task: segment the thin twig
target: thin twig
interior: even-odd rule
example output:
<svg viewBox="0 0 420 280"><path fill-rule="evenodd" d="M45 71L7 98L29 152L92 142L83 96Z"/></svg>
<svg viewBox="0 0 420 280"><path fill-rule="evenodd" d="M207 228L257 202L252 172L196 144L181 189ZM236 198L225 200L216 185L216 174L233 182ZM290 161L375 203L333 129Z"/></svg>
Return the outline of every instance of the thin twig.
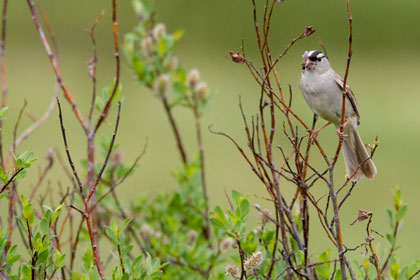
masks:
<svg viewBox="0 0 420 280"><path fill-rule="evenodd" d="M93 52L93 57L89 60L88 64L89 76L91 77L92 81L92 98L88 116L88 120L89 126L91 121L93 112L96 95L96 78L97 62L98 58L97 54L97 50L95 34L95 30L97 25L103 16L104 14L104 10L101 11L101 12L95 20L90 30Z"/></svg>
<svg viewBox="0 0 420 280"><path fill-rule="evenodd" d="M117 15L117 11L116 0L112 0L112 25L113 29L114 51L114 55L116 62L116 68L115 81L113 89L110 95L107 100L103 110L101 113L93 131L93 134L95 134L101 124L106 118L111 107L111 104L118 89L120 80L120 62L119 45L119 41Z"/></svg>
<svg viewBox="0 0 420 280"><path fill-rule="evenodd" d="M87 204L90 200L95 191L97 186L101 179L103 173L106 167L109 160L110 155L112 151L115 140L119 125L121 107L121 103L119 100L118 105L118 109L117 118L112 138L106 157L98 174L95 183L91 189L90 190L88 195L85 200Z"/></svg>
<svg viewBox="0 0 420 280"><path fill-rule="evenodd" d="M3 0L2 17L2 29L1 33L0 52L0 64L1 86L1 90L2 94L1 101L1 108L7 107L6 106L7 89L6 68L5 54L6 38L6 34L7 14L8 0ZM5 165L3 157L3 145L2 132L3 120L0 120L0 157L1 165L5 170Z"/></svg>
<svg viewBox="0 0 420 280"><path fill-rule="evenodd" d="M82 114L78 108L76 104L73 96L64 83L57 61L56 57L52 51L50 46L47 40L42 27L40 24L35 8L34 4L32 0L27 0L28 5L31 12L34 23L46 51L55 74L57 79L57 81L61 88L67 101L70 103L77 119L86 132L86 125L83 118Z"/></svg>

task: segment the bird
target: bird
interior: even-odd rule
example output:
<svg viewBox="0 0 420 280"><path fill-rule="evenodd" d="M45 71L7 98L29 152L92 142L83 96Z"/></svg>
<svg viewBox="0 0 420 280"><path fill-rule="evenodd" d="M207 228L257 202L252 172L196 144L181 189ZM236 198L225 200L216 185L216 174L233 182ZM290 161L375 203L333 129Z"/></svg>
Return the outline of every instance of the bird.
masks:
<svg viewBox="0 0 420 280"><path fill-rule="evenodd" d="M358 132L358 126L360 123L360 114L355 96L349 85L346 83L345 92L345 112L343 133L340 132L344 80L333 70L325 54L316 50L304 52L303 57L302 70L300 84L300 89L305 100L315 114L328 122L319 129L311 132L310 138L312 143L316 138L318 132L328 125L333 124L337 129L338 136L343 139L342 150L346 166L347 174L351 181L357 182L363 175L372 180L377 173L376 167L369 155Z"/></svg>

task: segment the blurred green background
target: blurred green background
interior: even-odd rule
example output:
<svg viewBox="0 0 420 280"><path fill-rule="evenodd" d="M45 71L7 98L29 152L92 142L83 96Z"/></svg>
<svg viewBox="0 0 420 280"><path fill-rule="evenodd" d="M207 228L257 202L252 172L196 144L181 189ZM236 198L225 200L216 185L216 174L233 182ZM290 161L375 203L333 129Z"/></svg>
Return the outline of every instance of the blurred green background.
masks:
<svg viewBox="0 0 420 280"><path fill-rule="evenodd" d="M360 133L365 142L372 143L375 136L379 136L380 146L374 159L379 172L373 182L363 178L343 209L344 238L350 248L364 242L364 225L349 226L357 214L357 208L374 212L374 229L383 234L389 232L385 209L392 206L391 189L399 184L409 208L400 241L400 254L406 262L418 256L420 228L419 222L420 202L420 171L418 158L420 154L420 98L419 85L420 39L418 17L420 2L409 0L394 1L354 0L351 5L354 22L354 53L351 65L349 81L357 97L361 114ZM265 195L265 189L254 176L246 163L232 145L224 138L210 134L206 128L213 123L214 129L226 131L245 147L245 138L238 106L238 95L242 96L245 110L249 116L256 113L259 89L244 65L235 64L225 58L229 51L238 51L243 38L249 57L257 63L256 43L252 19L251 0L157 0L157 20L166 23L169 33L182 27L186 32L176 51L185 69L198 68L204 81L208 82L214 96L203 122L207 169L211 206L228 205L222 191L234 189L249 194L255 203L264 204L263 200L253 195ZM153 194L173 186L174 182L170 174L180 163L171 131L161 104L150 92L135 82L132 72L122 60L123 108L118 141L126 163L132 162L149 137L149 147L136 174L118 188L124 199L143 193ZM293 108L309 123L312 119L312 113L301 97L298 86L302 52L318 48L317 37L321 38L328 50L330 61L337 72L344 75L347 52L348 24L344 0L288 0L276 6L271 27L271 49L274 57L280 53L292 38L301 33L308 24L318 31L309 38L298 42L281 62L278 69L283 86L291 85L294 91ZM86 63L92 54L89 34L85 30L89 27L103 8L106 14L97 30L99 59L98 66L99 89L108 84L115 77L111 25L111 1L99 0L39 0L53 26L59 45L60 63L64 81L74 95L81 109L86 116L91 96L91 85ZM3 131L7 143L11 143L14 122L25 98L28 102L27 110L35 117L41 116L48 106L54 89L55 77L35 29L25 1L9 1L8 35L6 48L9 116ZM33 150L40 159L29 173L33 179L46 163L42 158L50 146L55 147L64 153L56 109L51 118L20 147L18 151ZM86 148L82 131L67 103L63 102L65 122L73 158L78 162L82 159ZM191 158L196 149L192 115L183 109L175 111ZM134 27L136 22L129 0L119 0L118 14L121 38ZM319 136L332 156L337 139L334 129L330 127ZM58 163L49 178L52 188L60 181L66 185ZM107 136L112 132L115 110L108 122L99 133ZM320 230L313 248L316 253L327 240ZM344 176L344 165L340 156L337 178ZM327 192L325 186L317 185L317 196ZM22 121L20 131L32 121L26 117ZM289 193L295 188L283 182L285 191ZM27 180L24 184L26 194L33 185ZM278 145L289 145L283 138L278 138ZM317 220L314 215L312 226L317 227ZM261 10L264 1L257 1ZM386 240L378 237L385 246Z"/></svg>

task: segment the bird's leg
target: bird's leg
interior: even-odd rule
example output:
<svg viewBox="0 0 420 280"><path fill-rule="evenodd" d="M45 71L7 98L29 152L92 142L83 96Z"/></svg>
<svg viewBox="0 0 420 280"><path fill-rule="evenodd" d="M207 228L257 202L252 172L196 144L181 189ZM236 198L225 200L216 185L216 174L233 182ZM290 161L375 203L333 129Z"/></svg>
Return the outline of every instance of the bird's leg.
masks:
<svg viewBox="0 0 420 280"><path fill-rule="evenodd" d="M316 129L315 128L316 123L318 118L318 116L315 112L314 114L312 126L312 130Z"/></svg>
<svg viewBox="0 0 420 280"><path fill-rule="evenodd" d="M340 127L341 129L341 124L337 129L336 131L338 136L340 140L341 141L343 141L349 136L343 133L345 132L341 132ZM342 128L344 129L349 122L351 120L347 120L343 123Z"/></svg>
<svg viewBox="0 0 420 280"><path fill-rule="evenodd" d="M313 144L315 141L317 137L319 132L332 123L328 122L327 123L320 127L319 129L315 130L311 130L310 133L309 139L311 144Z"/></svg>

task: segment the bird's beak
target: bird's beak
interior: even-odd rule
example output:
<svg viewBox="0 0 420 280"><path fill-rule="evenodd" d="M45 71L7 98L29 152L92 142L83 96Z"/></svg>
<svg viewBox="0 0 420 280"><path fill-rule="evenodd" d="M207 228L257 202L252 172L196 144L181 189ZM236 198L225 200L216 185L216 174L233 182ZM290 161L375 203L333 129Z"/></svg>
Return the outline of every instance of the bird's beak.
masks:
<svg viewBox="0 0 420 280"><path fill-rule="evenodd" d="M305 63L305 64L304 68L307 69L309 68L309 66L313 65L312 61L308 59L307 59Z"/></svg>

